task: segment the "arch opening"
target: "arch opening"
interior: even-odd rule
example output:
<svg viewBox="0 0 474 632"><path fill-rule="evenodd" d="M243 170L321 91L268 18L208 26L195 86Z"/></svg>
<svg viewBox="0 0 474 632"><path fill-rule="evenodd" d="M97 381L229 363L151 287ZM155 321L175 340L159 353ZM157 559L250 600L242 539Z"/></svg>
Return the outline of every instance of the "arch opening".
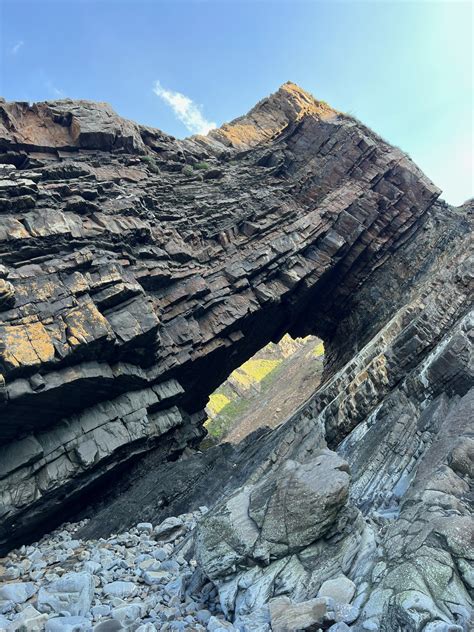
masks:
<svg viewBox="0 0 474 632"><path fill-rule="evenodd" d="M211 393L206 409L207 421L203 424L208 433L200 445L202 450L223 442L238 443L254 431L262 427L275 428L281 424L316 391L321 381L324 358L324 343L317 337L310 335L303 338L292 338L288 333L277 343L270 342L231 373L225 381Z"/></svg>

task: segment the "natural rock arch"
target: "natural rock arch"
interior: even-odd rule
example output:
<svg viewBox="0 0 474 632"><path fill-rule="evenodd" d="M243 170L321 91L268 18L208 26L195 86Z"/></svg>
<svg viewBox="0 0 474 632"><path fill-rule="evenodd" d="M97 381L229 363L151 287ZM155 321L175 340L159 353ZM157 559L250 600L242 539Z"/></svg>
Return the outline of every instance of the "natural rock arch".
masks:
<svg viewBox="0 0 474 632"><path fill-rule="evenodd" d="M37 529L110 471L152 448L167 458L202 438L203 409L209 394L237 366L268 342L288 332L295 336L313 332L324 338L328 351L326 374L328 380L389 316L387 305L398 305L405 289L399 283L384 305L370 303L371 279L385 262L420 229L440 192L401 151L392 147L353 118L337 112L289 82L245 116L207 135L179 141L160 132L123 120L104 104L65 100L41 104L3 103L0 139L2 167L0 243L2 256L0 310L1 370L0 447L1 547L6 548ZM421 269L426 261L418 254L413 268ZM340 334L350 326L351 336Z"/></svg>

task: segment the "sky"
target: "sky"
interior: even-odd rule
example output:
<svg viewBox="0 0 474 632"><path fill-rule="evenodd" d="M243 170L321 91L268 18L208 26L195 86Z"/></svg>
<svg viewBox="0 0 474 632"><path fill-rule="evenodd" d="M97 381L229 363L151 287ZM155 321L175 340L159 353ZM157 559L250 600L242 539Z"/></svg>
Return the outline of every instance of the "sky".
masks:
<svg viewBox="0 0 474 632"><path fill-rule="evenodd" d="M248 111L257 101L278 89L281 84L289 79L339 110L354 115L388 141L404 150L443 191L443 198L457 206L473 195L473 3L447 0L327 0L0 0L0 95L9 100L35 101L70 97L109 102L120 115L180 137L205 132Z"/></svg>

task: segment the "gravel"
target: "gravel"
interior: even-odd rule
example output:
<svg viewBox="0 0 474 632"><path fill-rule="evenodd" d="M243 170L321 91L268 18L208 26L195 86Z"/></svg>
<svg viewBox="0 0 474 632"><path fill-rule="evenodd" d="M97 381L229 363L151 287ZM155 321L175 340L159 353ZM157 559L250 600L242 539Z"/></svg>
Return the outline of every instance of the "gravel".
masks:
<svg viewBox="0 0 474 632"><path fill-rule="evenodd" d="M67 524L43 538L40 542L14 550L6 557L0 560L0 630L30 632L112 632L122 630L137 632L171 631L186 632L237 630L224 616L218 600L216 588L196 569L196 560L187 560L183 554L187 538L207 508L203 507L198 511L166 519L160 524L140 523L125 533L115 534L106 539L92 540L79 540L76 533L87 523Z"/></svg>

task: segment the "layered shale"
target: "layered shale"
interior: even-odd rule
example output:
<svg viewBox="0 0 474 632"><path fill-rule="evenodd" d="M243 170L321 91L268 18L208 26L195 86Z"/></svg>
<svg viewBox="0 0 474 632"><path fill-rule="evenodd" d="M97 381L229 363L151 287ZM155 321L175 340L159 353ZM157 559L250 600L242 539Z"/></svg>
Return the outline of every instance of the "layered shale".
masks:
<svg viewBox="0 0 474 632"><path fill-rule="evenodd" d="M66 100L34 104L0 102L0 258L0 546L4 551L38 535L101 497L86 528L89 538L131 527L147 511L160 520L179 506L177 513L194 510L204 501L212 507L184 548L198 559L200 572L216 584L225 615L246 630L278 629L282 597L298 605L316 598L324 582L343 576L354 584L353 609L346 619L323 619L361 630L468 630L471 584L468 499L472 474L472 262L469 258L471 204L456 209L437 199L440 192L401 150L394 148L352 117L337 112L289 82L241 118L203 136L180 140L120 118L106 104ZM189 452L202 441L207 399L231 372L268 343L287 333L295 337L315 334L323 340L326 353L322 386L285 424L234 447L216 447L216 458ZM170 488L186 481L178 494L164 488L171 471ZM226 459L237 467L217 468ZM140 488L148 500L134 498Z"/></svg>

